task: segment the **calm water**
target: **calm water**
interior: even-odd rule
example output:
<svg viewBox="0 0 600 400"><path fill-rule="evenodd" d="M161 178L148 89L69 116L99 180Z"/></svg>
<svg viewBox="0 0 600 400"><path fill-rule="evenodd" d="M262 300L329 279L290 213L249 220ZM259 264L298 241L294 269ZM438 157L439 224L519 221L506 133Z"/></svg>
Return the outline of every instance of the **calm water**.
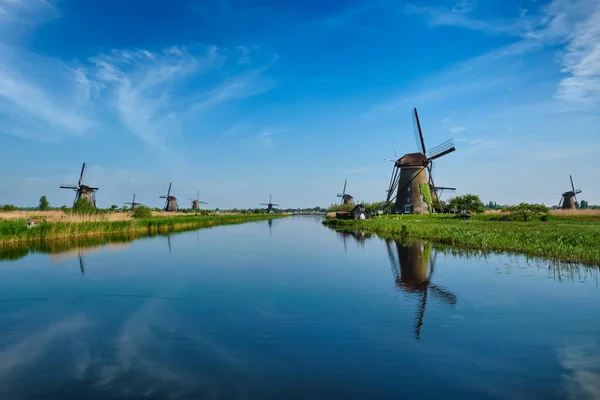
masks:
<svg viewBox="0 0 600 400"><path fill-rule="evenodd" d="M298 217L181 233L104 246L75 249L56 255L34 253L14 261L0 261L0 399L56 398L65 399L153 398L261 399L494 398L600 398L600 290L597 270L578 268L559 270L545 263L529 264L524 258L512 256L471 257L456 255L422 241L410 245L352 234L343 235L323 227L316 217Z"/></svg>

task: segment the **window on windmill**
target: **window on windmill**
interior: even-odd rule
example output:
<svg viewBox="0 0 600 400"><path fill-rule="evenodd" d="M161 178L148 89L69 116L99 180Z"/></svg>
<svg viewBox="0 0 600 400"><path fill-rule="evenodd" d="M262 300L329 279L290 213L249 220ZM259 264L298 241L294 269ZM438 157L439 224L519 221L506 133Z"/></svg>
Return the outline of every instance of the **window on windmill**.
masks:
<svg viewBox="0 0 600 400"><path fill-rule="evenodd" d="M408 186L407 191L410 192L411 192L411 188L412 187Z"/></svg>
<svg viewBox="0 0 600 400"><path fill-rule="evenodd" d="M407 198L406 202L410 204L411 202L411 197L410 196L408 197Z"/></svg>

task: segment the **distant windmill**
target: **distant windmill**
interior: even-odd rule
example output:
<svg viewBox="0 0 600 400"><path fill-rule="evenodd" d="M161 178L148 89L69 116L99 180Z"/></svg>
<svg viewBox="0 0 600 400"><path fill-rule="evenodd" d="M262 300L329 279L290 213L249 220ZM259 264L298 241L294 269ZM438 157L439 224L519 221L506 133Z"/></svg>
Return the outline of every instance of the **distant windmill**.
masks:
<svg viewBox="0 0 600 400"><path fill-rule="evenodd" d="M136 196L134 193L133 196L132 202L125 202L124 204L130 205L130 208L133 209L140 205L142 205L142 203L135 202L135 198Z"/></svg>
<svg viewBox="0 0 600 400"><path fill-rule="evenodd" d="M344 205L352 205L353 203L353 196L350 195L346 193L347 180L345 180L345 181L342 193L340 194L336 194L338 195L336 196L341 198L341 204Z"/></svg>
<svg viewBox="0 0 600 400"><path fill-rule="evenodd" d="M414 107L413 114L414 130L419 152L406 154L399 159L393 160L394 166L387 193L386 205L393 203L392 213L425 213L435 211L430 210L422 190L422 185L428 184L433 208L441 209L438 194L439 190L454 190L456 188L436 187L434 183L432 173L433 161L446 155L456 150L452 140L447 141L427 151L425 145L417 109Z"/></svg>
<svg viewBox="0 0 600 400"><path fill-rule="evenodd" d="M194 210L199 210L200 208L200 204L208 204L207 202L201 201L199 199L200 195L199 191L198 191L196 199L189 199L192 203L192 207L190 207Z"/></svg>
<svg viewBox="0 0 600 400"><path fill-rule="evenodd" d="M395 245L398 257L395 256L392 245L394 244L394 240L386 240L386 244L390 261L395 278L396 286L407 292L421 294L421 299L417 314L415 326L415 338L420 341L421 330L422 330L429 292L451 305L455 305L457 301L456 295L442 287L436 285L432 283L432 278L435 268L435 264L437 253L432 252L431 244L425 244L418 241L404 246L400 241L395 241Z"/></svg>
<svg viewBox="0 0 600 400"><path fill-rule="evenodd" d="M572 190L562 193L561 199L558 207L564 209L577 209L578 205L576 195L582 192L581 188L576 190L573 182L572 176L570 176L570 181Z"/></svg>
<svg viewBox="0 0 600 400"><path fill-rule="evenodd" d="M171 195L171 191L172 183L170 183L169 186L167 194L163 196L158 197L161 198L166 199L165 205L163 210L167 212L174 212L178 211L178 206L176 197L172 196Z"/></svg>
<svg viewBox="0 0 600 400"><path fill-rule="evenodd" d="M273 211L273 206L279 206L279 204L273 204L272 201L272 195L270 195L269 199L269 203L261 203L261 205L266 205L267 207L266 212L270 214L271 214L275 211Z"/></svg>
<svg viewBox="0 0 600 400"><path fill-rule="evenodd" d="M84 174L85 170L85 163L83 163L81 171L79 180L77 185L61 185L60 188L68 189L72 189L76 192L75 197L74 204L76 204L80 198L87 200L92 207L96 208L96 204L95 193L98 189L98 188L82 184Z"/></svg>

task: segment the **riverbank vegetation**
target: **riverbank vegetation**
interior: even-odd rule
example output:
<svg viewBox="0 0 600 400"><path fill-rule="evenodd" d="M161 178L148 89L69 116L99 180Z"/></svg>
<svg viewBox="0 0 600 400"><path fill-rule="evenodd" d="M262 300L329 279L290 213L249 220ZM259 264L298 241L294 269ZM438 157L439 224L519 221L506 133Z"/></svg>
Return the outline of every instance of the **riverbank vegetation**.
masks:
<svg viewBox="0 0 600 400"><path fill-rule="evenodd" d="M529 220L515 219L504 213L494 213L474 215L469 219L464 220L451 215L438 214L430 215L392 215L377 217L371 220L361 221L332 219L324 221L325 225L340 231L358 230L375 233L384 237L426 239L445 245L467 247L489 251L508 252L518 253L560 261L581 263L589 265L600 265L600 213L577 213L572 211L568 214L563 212L538 215L532 214Z"/></svg>
<svg viewBox="0 0 600 400"><path fill-rule="evenodd" d="M30 242L98 235L132 233L140 232L147 233L172 231L177 229L211 227L221 225L236 224L281 217L275 214L217 215L210 216L194 215L153 216L146 218L133 218L128 214L120 215L116 213L98 214L71 214L67 213L64 218L52 221L40 218L40 222L28 227L26 219L0 219L0 245L17 242Z"/></svg>

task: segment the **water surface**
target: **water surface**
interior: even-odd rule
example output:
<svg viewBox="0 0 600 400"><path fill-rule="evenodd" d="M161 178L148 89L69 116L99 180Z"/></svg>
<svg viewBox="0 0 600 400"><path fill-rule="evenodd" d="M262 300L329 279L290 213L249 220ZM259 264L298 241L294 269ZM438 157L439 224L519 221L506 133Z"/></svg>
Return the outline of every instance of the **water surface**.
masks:
<svg viewBox="0 0 600 400"><path fill-rule="evenodd" d="M297 217L209 229L96 246L90 245L51 254L22 252L0 263L0 399L52 398L71 399L148 398L291 399L462 398L600 398L600 291L597 269L580 267L558 268L543 262L532 263L520 256L457 254L423 241L406 243L335 232L322 226L318 217Z"/></svg>

